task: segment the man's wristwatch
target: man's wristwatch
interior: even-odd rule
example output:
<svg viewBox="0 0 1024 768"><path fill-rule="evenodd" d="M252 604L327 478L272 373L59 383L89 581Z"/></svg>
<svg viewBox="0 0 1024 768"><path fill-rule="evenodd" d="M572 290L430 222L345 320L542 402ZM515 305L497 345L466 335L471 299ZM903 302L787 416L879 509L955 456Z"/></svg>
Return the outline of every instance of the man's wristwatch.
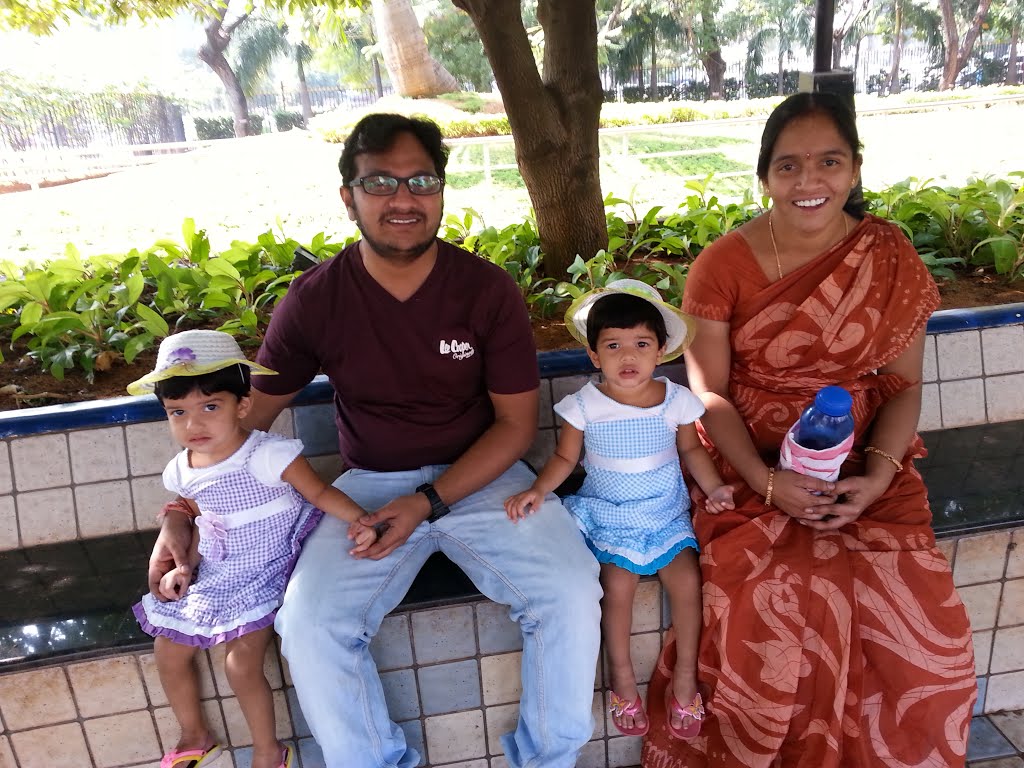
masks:
<svg viewBox="0 0 1024 768"><path fill-rule="evenodd" d="M426 521L432 523L448 514L451 511L438 494L432 484L428 483L424 483L416 488L416 492L425 494L430 503L430 514Z"/></svg>

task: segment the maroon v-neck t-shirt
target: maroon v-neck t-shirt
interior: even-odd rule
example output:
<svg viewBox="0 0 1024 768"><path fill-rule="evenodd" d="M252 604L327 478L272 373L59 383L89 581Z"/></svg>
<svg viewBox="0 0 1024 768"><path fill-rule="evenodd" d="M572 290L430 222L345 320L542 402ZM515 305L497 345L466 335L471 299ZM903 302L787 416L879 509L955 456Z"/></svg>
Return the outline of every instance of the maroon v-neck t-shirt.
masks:
<svg viewBox="0 0 1024 768"><path fill-rule="evenodd" d="M531 391L539 385L536 353L527 311L518 287L500 267L441 240L434 268L418 291L403 303L395 299L365 271L357 242L297 278L276 307L257 360L279 375L252 377L255 388L272 396L297 392L322 370L333 384L341 455L347 466L380 471L397 471L453 462L493 423L494 415L488 393L513 394Z"/></svg>

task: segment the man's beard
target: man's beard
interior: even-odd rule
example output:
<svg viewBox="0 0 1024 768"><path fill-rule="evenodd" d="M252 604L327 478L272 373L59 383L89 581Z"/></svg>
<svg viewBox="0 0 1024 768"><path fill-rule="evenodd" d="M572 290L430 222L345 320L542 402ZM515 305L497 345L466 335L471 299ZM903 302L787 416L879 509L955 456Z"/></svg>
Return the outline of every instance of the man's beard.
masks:
<svg viewBox="0 0 1024 768"><path fill-rule="evenodd" d="M407 248L398 248L375 238L369 234L363 225L362 218L357 215L356 224L363 238L371 248L376 255L383 259L401 263L410 263L416 260L434 245L440 226L440 221L432 234L423 241Z"/></svg>

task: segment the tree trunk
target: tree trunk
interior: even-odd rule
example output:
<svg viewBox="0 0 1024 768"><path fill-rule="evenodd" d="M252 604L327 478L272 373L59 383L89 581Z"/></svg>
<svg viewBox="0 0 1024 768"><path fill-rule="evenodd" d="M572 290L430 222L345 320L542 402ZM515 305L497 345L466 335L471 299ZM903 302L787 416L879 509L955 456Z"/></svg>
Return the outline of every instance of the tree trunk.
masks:
<svg viewBox="0 0 1024 768"><path fill-rule="evenodd" d="M296 46L297 77L299 84L301 106L304 123L307 127L309 121L313 116L309 91L302 59Z"/></svg>
<svg viewBox="0 0 1024 768"><path fill-rule="evenodd" d="M247 18L247 14L240 17L225 28L224 19L227 8L227 3L208 18L204 29L207 41L198 50L198 57L211 68L222 82L233 114L235 137L244 137L250 134L250 123L247 103L244 93L236 75L223 54L230 42L233 31Z"/></svg>
<svg viewBox="0 0 1024 768"><path fill-rule="evenodd" d="M977 10L965 35L961 45L952 0L939 0L943 24L943 38L945 46L945 59L940 90L948 90L955 85L957 77L969 59L975 42L980 32L981 25L989 9L992 0L979 0Z"/></svg>
<svg viewBox="0 0 1024 768"><path fill-rule="evenodd" d="M545 38L543 74L539 73L521 14L520 0L452 0L456 6L469 14L480 36L504 102L515 143L517 161L536 213L547 276L562 280L577 254L587 260L609 244L603 199L600 185L598 129L603 92L598 70L596 0L539 0L537 13Z"/></svg>
<svg viewBox="0 0 1024 768"><path fill-rule="evenodd" d="M1012 26L1010 45L1008 53L1007 71L1005 81L1005 85L1015 85L1019 84L1019 66L1017 60L1020 28L1016 22Z"/></svg>
<svg viewBox="0 0 1024 768"><path fill-rule="evenodd" d="M888 87L888 93L893 94L898 94L901 92L900 69L901 56L903 44L903 37L902 28L903 24L902 5L902 0L895 0L894 5L895 10L894 25L894 36L892 50L892 64Z"/></svg>
<svg viewBox="0 0 1024 768"><path fill-rule="evenodd" d="M720 49L716 49L702 54L701 60L707 74L709 86L709 95L711 100L717 100L725 98L724 87L725 74L727 66L725 62Z"/></svg>
<svg viewBox="0 0 1024 768"><path fill-rule="evenodd" d="M382 77L381 73L380 62L378 58L374 55L373 62L373 69L374 83L378 99L384 96Z"/></svg>
<svg viewBox="0 0 1024 768"><path fill-rule="evenodd" d="M651 101L658 101L660 96L658 87L657 66L657 56L656 31L652 29L651 42L651 60L650 79Z"/></svg>
<svg viewBox="0 0 1024 768"><path fill-rule="evenodd" d="M839 69L841 65L842 46L845 36L845 32L842 30L834 30L832 40L832 69L835 70Z"/></svg>
<svg viewBox="0 0 1024 768"><path fill-rule="evenodd" d="M459 90L459 85L453 76L432 58L427 48L424 33L417 20L410 0L371 0L382 56L392 84L399 95L414 97L428 97Z"/></svg>

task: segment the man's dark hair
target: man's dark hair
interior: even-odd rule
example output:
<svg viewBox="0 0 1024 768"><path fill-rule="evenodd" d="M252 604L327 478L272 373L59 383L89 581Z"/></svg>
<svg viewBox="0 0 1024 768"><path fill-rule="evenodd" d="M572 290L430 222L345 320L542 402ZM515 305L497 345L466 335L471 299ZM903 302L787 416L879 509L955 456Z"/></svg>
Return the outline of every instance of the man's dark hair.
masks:
<svg viewBox="0 0 1024 768"><path fill-rule="evenodd" d="M861 146L854 111L842 97L828 92L806 92L792 95L776 107L767 120L763 130L756 172L762 182L766 181L769 167L776 143L784 128L794 119L814 114L821 114L830 119L849 148L854 159L860 156ZM843 207L846 212L857 218L863 218L866 205L858 187L851 191Z"/></svg>
<svg viewBox="0 0 1024 768"><path fill-rule="evenodd" d="M226 368L205 374L194 376L178 376L156 382L154 386L154 393L162 405L165 399L180 400L196 390L207 396L226 391L239 399L250 394L250 367L239 364L234 364Z"/></svg>
<svg viewBox="0 0 1024 768"><path fill-rule="evenodd" d="M343 182L346 186L356 178L356 156L360 154L385 152L393 146L399 133L410 133L418 140L433 161L435 174L443 180L449 152L448 148L444 146L440 129L434 122L421 118L412 118L397 114L384 113L366 115L353 128L345 142L339 163L339 169L342 175Z"/></svg>
<svg viewBox="0 0 1024 768"><path fill-rule="evenodd" d="M597 299L591 308L587 318L587 339L590 349L596 351L600 332L606 328L630 329L640 325L648 327L656 336L659 348L664 347L667 341L667 331L664 318L659 310L651 303L637 296L620 293L612 293Z"/></svg>

